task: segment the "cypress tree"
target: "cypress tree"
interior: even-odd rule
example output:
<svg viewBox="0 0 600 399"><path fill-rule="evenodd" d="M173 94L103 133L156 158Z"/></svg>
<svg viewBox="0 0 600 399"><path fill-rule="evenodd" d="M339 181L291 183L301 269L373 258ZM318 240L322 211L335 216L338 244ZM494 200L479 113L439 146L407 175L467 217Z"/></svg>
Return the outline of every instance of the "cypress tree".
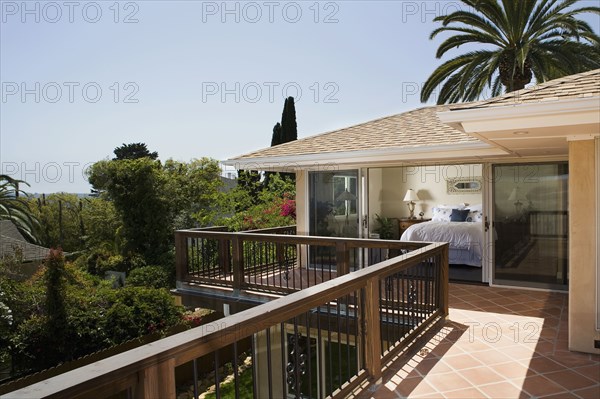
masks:
<svg viewBox="0 0 600 399"><path fill-rule="evenodd" d="M280 123L279 122L274 125L271 143L271 147L278 145L283 143L282 131L282 127ZM271 175L272 175L276 172L264 172L264 177L263 187L266 188L268 187L270 181Z"/></svg>
<svg viewBox="0 0 600 399"><path fill-rule="evenodd" d="M295 109L294 98L290 96L285 100L284 107L282 115L281 127L282 143L284 143L292 141L297 140L297 132L296 113Z"/></svg>
<svg viewBox="0 0 600 399"><path fill-rule="evenodd" d="M283 143L282 136L282 127L280 123L278 122L273 128L273 132L272 136L271 145L272 146L278 145Z"/></svg>

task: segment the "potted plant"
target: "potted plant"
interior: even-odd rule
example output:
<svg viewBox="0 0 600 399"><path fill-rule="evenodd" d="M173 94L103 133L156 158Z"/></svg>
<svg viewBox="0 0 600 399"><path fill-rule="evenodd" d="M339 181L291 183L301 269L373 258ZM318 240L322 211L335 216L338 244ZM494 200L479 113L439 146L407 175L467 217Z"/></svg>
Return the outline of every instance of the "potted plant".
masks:
<svg viewBox="0 0 600 399"><path fill-rule="evenodd" d="M375 214L375 219L378 225L374 230L374 232L379 234L380 239L394 239L394 220L391 218L385 217Z"/></svg>

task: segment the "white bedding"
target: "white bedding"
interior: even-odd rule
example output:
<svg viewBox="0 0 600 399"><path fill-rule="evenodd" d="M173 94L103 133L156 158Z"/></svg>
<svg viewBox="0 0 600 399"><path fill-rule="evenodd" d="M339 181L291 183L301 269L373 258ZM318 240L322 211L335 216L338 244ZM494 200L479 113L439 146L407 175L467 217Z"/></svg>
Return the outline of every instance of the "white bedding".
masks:
<svg viewBox="0 0 600 399"><path fill-rule="evenodd" d="M464 264L481 267L483 240L483 227L482 223L467 222L448 222L430 221L411 225L402 235L400 239L406 241L449 242L450 251L450 263L457 264Z"/></svg>

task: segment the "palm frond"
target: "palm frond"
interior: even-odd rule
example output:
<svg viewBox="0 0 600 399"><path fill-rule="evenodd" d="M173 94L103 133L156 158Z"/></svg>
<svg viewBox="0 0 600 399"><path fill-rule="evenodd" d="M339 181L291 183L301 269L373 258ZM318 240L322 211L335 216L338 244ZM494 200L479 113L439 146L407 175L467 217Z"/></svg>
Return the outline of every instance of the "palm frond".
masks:
<svg viewBox="0 0 600 399"><path fill-rule="evenodd" d="M424 85L421 94L421 101L427 101L437 87L440 87L437 103L473 100L479 98L488 87L495 96L501 94L502 90L510 91L522 88L534 77L538 83L551 79L600 67L600 37L589 23L577 18L579 14L588 13L600 14L600 7L593 6L577 7L578 0L460 0L471 10L455 12L435 18L441 25L432 32L431 39L444 32L450 32L454 34L445 39L437 49L436 55L439 59L451 50L467 44L479 44L496 46L497 50L485 54L475 51L453 57L435 69Z"/></svg>

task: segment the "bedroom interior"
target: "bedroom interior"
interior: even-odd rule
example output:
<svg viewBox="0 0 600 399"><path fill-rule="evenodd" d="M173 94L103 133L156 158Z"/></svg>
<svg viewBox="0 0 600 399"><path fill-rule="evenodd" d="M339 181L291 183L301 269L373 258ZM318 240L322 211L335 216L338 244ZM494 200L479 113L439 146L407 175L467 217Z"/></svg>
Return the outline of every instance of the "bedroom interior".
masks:
<svg viewBox="0 0 600 399"><path fill-rule="evenodd" d="M450 261L450 278L456 280L482 282L483 225L482 210L483 197L482 164L462 164L460 165L435 165L419 166L409 165L401 167L371 168L368 175L369 185L368 189L370 226L377 226L374 215L380 215L397 220L399 239L411 241L425 241L430 240L451 242ZM410 215L409 199L414 203L414 217ZM455 219L463 222L449 223L453 213L456 208Z"/></svg>

